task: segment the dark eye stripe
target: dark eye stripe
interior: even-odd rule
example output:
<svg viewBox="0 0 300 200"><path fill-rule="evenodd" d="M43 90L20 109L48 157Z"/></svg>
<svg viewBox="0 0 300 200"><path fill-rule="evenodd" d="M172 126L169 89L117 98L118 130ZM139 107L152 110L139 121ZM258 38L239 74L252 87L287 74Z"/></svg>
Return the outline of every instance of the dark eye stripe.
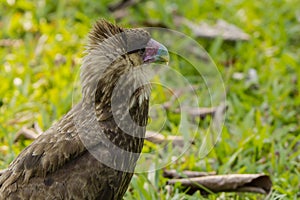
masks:
<svg viewBox="0 0 300 200"><path fill-rule="evenodd" d="M131 60L128 56L128 59L132 66L134 66L135 65L133 61L134 60Z"/></svg>
<svg viewBox="0 0 300 200"><path fill-rule="evenodd" d="M127 58L128 57L124 54L120 55L122 56L122 58L126 60Z"/></svg>
<svg viewBox="0 0 300 200"><path fill-rule="evenodd" d="M145 48L141 48L143 49L136 49L128 52L128 54L137 53L141 53L142 55L145 51Z"/></svg>

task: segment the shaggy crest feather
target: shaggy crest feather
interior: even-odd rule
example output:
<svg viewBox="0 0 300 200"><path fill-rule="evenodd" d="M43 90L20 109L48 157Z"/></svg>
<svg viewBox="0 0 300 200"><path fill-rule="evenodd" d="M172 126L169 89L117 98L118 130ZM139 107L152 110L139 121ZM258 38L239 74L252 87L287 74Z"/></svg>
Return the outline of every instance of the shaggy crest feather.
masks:
<svg viewBox="0 0 300 200"><path fill-rule="evenodd" d="M145 47L147 43L150 39L149 33L140 28L134 29L124 29L110 23L104 20L99 20L95 25L93 29L89 35L89 44L88 44L85 58L84 58L80 76L81 78L82 89L83 99L87 94L89 98L95 94L97 86L98 81L106 75L105 70L115 62L124 54L136 51ZM111 75L109 78L113 78Z"/></svg>

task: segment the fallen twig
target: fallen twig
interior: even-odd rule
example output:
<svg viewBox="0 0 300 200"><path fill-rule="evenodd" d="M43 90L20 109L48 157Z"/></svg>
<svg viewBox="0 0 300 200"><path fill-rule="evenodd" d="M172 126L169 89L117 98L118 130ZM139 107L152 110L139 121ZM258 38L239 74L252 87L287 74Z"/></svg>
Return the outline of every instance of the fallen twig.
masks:
<svg viewBox="0 0 300 200"><path fill-rule="evenodd" d="M38 134L36 134L33 130L29 129L26 127L22 127L21 130L19 130L16 134L14 141L15 142L17 142L22 136L26 139L28 139L33 140L37 138Z"/></svg>
<svg viewBox="0 0 300 200"><path fill-rule="evenodd" d="M185 178L200 177L212 175L214 175L217 173L215 172L207 172L191 171L187 170L183 171L180 173L179 173L175 170L164 170L163 175L166 178Z"/></svg>
<svg viewBox="0 0 300 200"><path fill-rule="evenodd" d="M25 126L22 127L16 134L14 140L14 142L17 142L22 136L24 139L35 140L41 133L42 135L43 131L37 122L34 122L30 128L29 128Z"/></svg>
<svg viewBox="0 0 300 200"><path fill-rule="evenodd" d="M39 135L43 133L43 131L37 122L34 122L33 127L34 129L37 133Z"/></svg>
<svg viewBox="0 0 300 200"><path fill-rule="evenodd" d="M183 147L184 145L184 140L182 136L165 136L157 132L149 131L147 131L146 134L145 139L153 143L157 144L161 144L169 142L173 142L171 143L175 146L178 146ZM193 144L192 140L191 143Z"/></svg>
<svg viewBox="0 0 300 200"><path fill-rule="evenodd" d="M174 105L175 101L179 98L186 92L191 92L195 90L196 90L196 86L191 86L193 87L188 87L180 89L173 91L173 94L169 101L165 102L163 105L163 106L166 110L170 110L176 113L186 112L188 114L193 117L197 117L204 118L208 115L210 115L214 116L214 115L218 110L224 113L228 107L227 105L223 104L213 107L184 107L178 108L174 110L171 110L172 105Z"/></svg>
<svg viewBox="0 0 300 200"><path fill-rule="evenodd" d="M22 129L18 131L15 136L14 141L15 142L16 142L22 137L26 139L33 140L35 140L38 136L40 134L36 133L39 132L35 129L32 129L34 130L28 128L24 126L25 127L20 128Z"/></svg>
<svg viewBox="0 0 300 200"><path fill-rule="evenodd" d="M227 107L226 105L219 105L221 106L213 107L200 107L196 108L190 107L184 107L181 109L177 109L174 111L175 113L186 112L190 115L194 117L197 117L204 118L208 115L210 115L214 116L217 110L222 110L222 112L226 112L224 111L228 108Z"/></svg>

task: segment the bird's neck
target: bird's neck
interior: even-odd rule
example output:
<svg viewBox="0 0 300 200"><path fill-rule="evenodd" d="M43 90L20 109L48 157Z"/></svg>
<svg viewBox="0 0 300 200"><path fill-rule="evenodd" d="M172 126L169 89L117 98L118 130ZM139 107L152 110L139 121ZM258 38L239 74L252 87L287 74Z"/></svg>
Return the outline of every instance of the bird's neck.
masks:
<svg viewBox="0 0 300 200"><path fill-rule="evenodd" d="M96 116L95 116L102 130L109 128L110 129L104 132L107 138L121 148L129 151L140 152L142 147L148 118L148 112L150 89L150 84L140 84L144 79L140 72L135 72L131 73L130 69L121 71L117 68L109 69L101 77L97 84L95 91L89 95L83 95L87 99L83 101Z"/></svg>
<svg viewBox="0 0 300 200"><path fill-rule="evenodd" d="M141 118L140 114L144 118L148 118L148 113L149 97L151 92L151 88L149 83L144 83L145 79L143 75L141 70L136 70L128 69L125 71L119 71L116 69L107 71L107 73L98 82L97 88L95 92L95 100L94 98L96 112L98 121L104 121L110 117L119 118L123 118L124 115L130 113L132 119L141 126L145 126L147 121L147 120Z"/></svg>
<svg viewBox="0 0 300 200"><path fill-rule="evenodd" d="M145 135L146 127L148 119L148 115L149 99L142 99L141 93L142 88L133 93L128 102L127 103L127 98L124 93L119 92L115 91L117 93L100 90L96 91L96 102L95 107L96 113L96 117L101 127L110 127L113 128L105 133L108 139L114 143L120 148L130 152L140 153L142 149Z"/></svg>
<svg viewBox="0 0 300 200"><path fill-rule="evenodd" d="M116 83L112 84L112 82L109 88L106 83L99 82L99 85L107 85L104 87L98 87L95 93L95 104L94 104L97 117L98 121L104 121L110 118L122 118L124 116L129 114L132 119L141 126L145 126L147 123L148 112L149 102L149 91L151 90L149 85L139 87L134 92L131 88L133 87L132 84L125 84L121 86Z"/></svg>

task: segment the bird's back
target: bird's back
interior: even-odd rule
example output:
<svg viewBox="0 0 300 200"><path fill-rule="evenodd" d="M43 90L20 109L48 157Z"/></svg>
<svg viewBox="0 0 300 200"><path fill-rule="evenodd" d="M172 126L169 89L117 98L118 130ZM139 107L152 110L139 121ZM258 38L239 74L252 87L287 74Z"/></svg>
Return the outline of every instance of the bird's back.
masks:
<svg viewBox="0 0 300 200"><path fill-rule="evenodd" d="M29 180L28 183L23 183L20 178L14 183L6 188L6 190L1 193L1 199L5 200L26 199L30 200L43 199L117 199L121 199L126 191L131 178L132 174L115 170L104 165L92 156L89 152L85 152L84 154L71 161L53 173L46 175L46 177L34 177ZM123 187L119 186L123 185Z"/></svg>
<svg viewBox="0 0 300 200"><path fill-rule="evenodd" d="M82 105L80 104L75 107L57 123L40 136L29 146L22 151L19 155L11 164L6 172L0 176L0 200L15 199L121 199L127 189L133 173L118 170L107 166L97 159L95 155L101 155L111 159L115 157L113 149L109 149L100 142L96 144L88 151L82 142L78 132L78 129L74 123L74 115L78 115ZM101 124L101 131L108 132L115 121L108 120ZM139 150L143 147L141 142ZM135 166L136 159L132 163ZM80 124L85 123L76 121ZM89 151L93 151L92 155Z"/></svg>

